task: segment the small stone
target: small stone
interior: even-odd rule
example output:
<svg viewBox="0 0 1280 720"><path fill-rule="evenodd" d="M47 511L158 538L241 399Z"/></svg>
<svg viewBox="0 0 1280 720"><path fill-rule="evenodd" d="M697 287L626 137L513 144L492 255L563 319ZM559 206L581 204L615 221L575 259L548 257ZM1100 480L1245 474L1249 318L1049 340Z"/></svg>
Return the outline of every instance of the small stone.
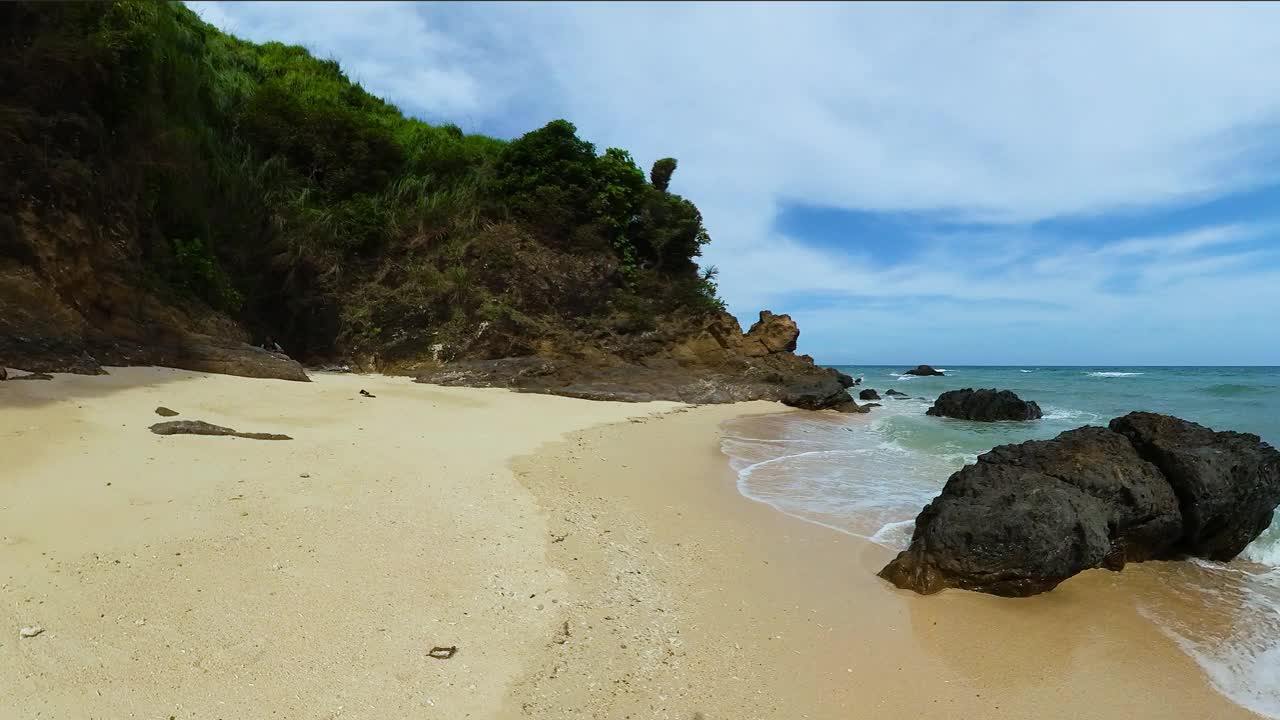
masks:
<svg viewBox="0 0 1280 720"><path fill-rule="evenodd" d="M37 626L23 627L21 628L19 634L21 638L33 638L43 633L44 629L40 626L36 625Z"/></svg>
<svg viewBox="0 0 1280 720"><path fill-rule="evenodd" d="M302 478L309 478L311 477L309 473L301 473L299 477Z"/></svg>

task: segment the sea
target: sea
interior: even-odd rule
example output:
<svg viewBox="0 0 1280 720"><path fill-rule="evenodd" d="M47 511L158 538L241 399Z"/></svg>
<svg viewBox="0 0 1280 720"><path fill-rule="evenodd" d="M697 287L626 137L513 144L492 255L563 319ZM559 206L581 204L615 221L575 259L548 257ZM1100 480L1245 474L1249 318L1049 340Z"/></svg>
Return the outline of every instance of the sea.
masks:
<svg viewBox="0 0 1280 720"><path fill-rule="evenodd" d="M1137 410L1171 414L1212 428L1253 433L1280 448L1280 367L938 367L946 376L920 377L903 374L904 366L835 366L839 370L863 381L853 392L873 387L882 398L869 415L841 416L828 413L793 413L734 421L725 428L722 449L737 473L741 493L788 514L895 549L904 549L909 542L917 513L938 493L950 475L996 445L1048 438L1083 425L1105 425L1112 418ZM1280 720L1280 523L1279 519L1231 563L1195 562L1159 563L1170 601L1141 603L1137 609L1198 663L1215 689L1233 701L1261 715ZM930 417L924 413L942 391L969 387L1008 389L1041 405L1044 419L1028 422L981 423ZM1189 603L1220 609L1221 617L1208 628L1202 618L1183 612ZM890 388L906 394L906 399L887 396Z"/></svg>

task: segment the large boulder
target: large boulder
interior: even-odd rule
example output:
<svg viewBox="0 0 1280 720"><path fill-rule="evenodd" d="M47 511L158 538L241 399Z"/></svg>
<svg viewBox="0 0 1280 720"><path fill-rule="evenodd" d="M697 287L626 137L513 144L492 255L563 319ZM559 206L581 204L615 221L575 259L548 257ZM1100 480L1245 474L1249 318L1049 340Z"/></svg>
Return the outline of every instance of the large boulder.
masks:
<svg viewBox="0 0 1280 720"><path fill-rule="evenodd" d="M1011 421L1034 420L1042 417L1042 411L1035 402L1021 400L1016 394L1007 390L965 388L942 393L926 413L931 416L946 417L985 422L1010 420Z"/></svg>
<svg viewBox="0 0 1280 720"><path fill-rule="evenodd" d="M777 315L767 310L761 310L758 321L752 325L743 338L743 353L748 357L760 357L776 353L795 352L800 332L795 322L787 314Z"/></svg>
<svg viewBox="0 0 1280 720"><path fill-rule="evenodd" d="M1236 432L1216 432L1198 424L1163 415L1135 412L1111 421L1109 427L1128 438L1141 456L1158 467L1180 500L1185 530L1179 545L1181 551L1219 561L1231 560L1272 523L1273 510L1280 502L1280 454L1256 435Z"/></svg>
<svg viewBox="0 0 1280 720"><path fill-rule="evenodd" d="M837 371L836 376L841 385L847 389L856 385L857 381L852 377L846 374Z"/></svg>
<svg viewBox="0 0 1280 720"><path fill-rule="evenodd" d="M1185 552L1223 561L1232 558L1266 528L1280 499L1280 453L1254 435L1216 432L1178 418L1135 412L1111 422L1111 428L1085 427L1063 433L1053 439L997 447L950 477L940 495L919 513L910 546L882 569L879 575L900 587L927 594L951 587L1009 596L1026 596L1046 591L1080 571L1101 567L1118 570L1128 562L1181 557Z"/></svg>
<svg viewBox="0 0 1280 720"><path fill-rule="evenodd" d="M875 389L867 388L859 391L859 399L866 400L877 400L881 399L879 395Z"/></svg>
<svg viewBox="0 0 1280 720"><path fill-rule="evenodd" d="M916 376L943 376L946 374L927 365L921 365L912 369L904 371L904 374Z"/></svg>

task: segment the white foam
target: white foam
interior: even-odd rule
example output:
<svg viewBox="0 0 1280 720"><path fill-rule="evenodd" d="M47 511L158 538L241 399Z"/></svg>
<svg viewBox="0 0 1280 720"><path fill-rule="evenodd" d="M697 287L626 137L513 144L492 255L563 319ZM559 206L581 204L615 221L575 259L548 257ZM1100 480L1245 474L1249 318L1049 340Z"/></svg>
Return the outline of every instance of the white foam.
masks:
<svg viewBox="0 0 1280 720"><path fill-rule="evenodd" d="M909 545L914 530L915 519L888 523L883 526L869 538L871 541L893 550L905 550Z"/></svg>
<svg viewBox="0 0 1280 720"><path fill-rule="evenodd" d="M1067 408L1062 408L1045 405L1043 419L1048 420L1067 420L1085 423L1092 423L1097 422L1103 418L1099 414Z"/></svg>
<svg viewBox="0 0 1280 720"><path fill-rule="evenodd" d="M1140 376L1146 374L1141 372L1123 372L1109 371L1107 372L1089 372L1085 374L1092 377L1125 377Z"/></svg>
<svg viewBox="0 0 1280 720"><path fill-rule="evenodd" d="M1280 518L1272 522L1271 526L1255 539L1240 555L1246 559L1275 568L1280 568Z"/></svg>
<svg viewBox="0 0 1280 720"><path fill-rule="evenodd" d="M1018 371L1021 373L1032 373L1035 371L1031 370L1021 369Z"/></svg>

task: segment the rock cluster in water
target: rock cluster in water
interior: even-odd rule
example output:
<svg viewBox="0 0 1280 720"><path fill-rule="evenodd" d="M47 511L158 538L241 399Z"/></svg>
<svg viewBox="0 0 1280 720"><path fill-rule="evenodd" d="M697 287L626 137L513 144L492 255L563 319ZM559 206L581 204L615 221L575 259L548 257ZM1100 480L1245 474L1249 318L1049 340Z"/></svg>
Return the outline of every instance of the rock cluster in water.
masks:
<svg viewBox="0 0 1280 720"><path fill-rule="evenodd" d="M927 365L921 365L912 369L904 371L904 375L923 376L943 376L946 374Z"/></svg>
<svg viewBox="0 0 1280 720"><path fill-rule="evenodd" d="M1223 562L1236 556L1269 525L1280 498L1280 453L1254 434L1219 432L1173 417L1137 411L1111 421L1108 428L1084 427L1062 433L1054 439L996 447L950 477L942 491L917 517L911 545L878 573L899 587L926 594L953 587L1006 596L1028 596L1051 590L1065 579L1090 568L1121 569L1126 563L1193 555Z"/></svg>
<svg viewBox="0 0 1280 720"><path fill-rule="evenodd" d="M1011 391L991 389L966 389L943 392L928 411L926 415L987 422L998 421L1022 421L1042 418L1042 412L1037 403L1023 400Z"/></svg>

